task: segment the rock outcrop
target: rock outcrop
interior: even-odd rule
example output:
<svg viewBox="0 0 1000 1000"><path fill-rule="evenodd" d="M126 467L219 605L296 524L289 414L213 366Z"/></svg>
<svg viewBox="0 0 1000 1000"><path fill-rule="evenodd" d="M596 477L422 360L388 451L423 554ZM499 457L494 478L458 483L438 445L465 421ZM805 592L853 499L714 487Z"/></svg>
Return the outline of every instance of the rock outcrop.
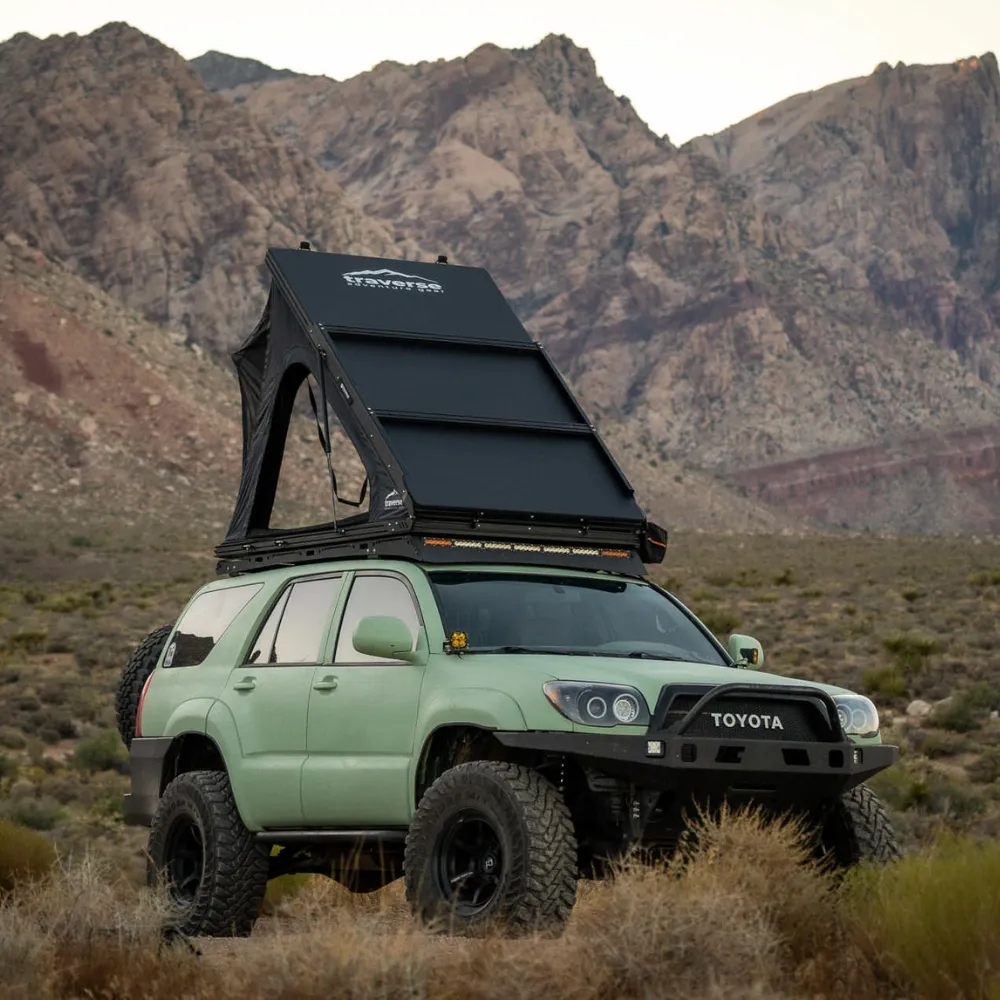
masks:
<svg viewBox="0 0 1000 1000"><path fill-rule="evenodd" d="M87 36L36 38L22 33L0 46L0 227L17 233L154 321L185 332L194 341L215 351L230 347L248 332L263 303L261 262L266 245L295 245L308 233L317 246L400 255L390 228L370 219L311 158L287 147L239 106L209 91L195 71L176 53L125 24L110 24Z"/></svg>
<svg viewBox="0 0 1000 1000"><path fill-rule="evenodd" d="M299 74L287 69L275 69L255 59L237 57L213 50L209 51L190 61L191 66L195 69L210 89L217 90L233 88L241 85L294 77Z"/></svg>

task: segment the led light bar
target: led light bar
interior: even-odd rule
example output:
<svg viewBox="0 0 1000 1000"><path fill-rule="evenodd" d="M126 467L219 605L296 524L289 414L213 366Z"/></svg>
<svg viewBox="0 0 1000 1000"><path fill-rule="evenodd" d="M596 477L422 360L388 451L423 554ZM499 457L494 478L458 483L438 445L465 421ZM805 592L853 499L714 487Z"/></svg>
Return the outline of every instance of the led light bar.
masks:
<svg viewBox="0 0 1000 1000"><path fill-rule="evenodd" d="M632 555L628 550L518 542L512 542L496 540L483 540L436 538L423 538L424 545L484 551L532 553L594 557L620 558L627 559Z"/></svg>

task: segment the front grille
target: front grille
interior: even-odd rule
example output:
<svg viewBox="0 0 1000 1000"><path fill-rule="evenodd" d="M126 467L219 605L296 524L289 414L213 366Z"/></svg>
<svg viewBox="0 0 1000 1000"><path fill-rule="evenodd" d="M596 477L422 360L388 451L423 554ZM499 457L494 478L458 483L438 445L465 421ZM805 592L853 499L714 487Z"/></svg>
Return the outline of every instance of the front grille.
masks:
<svg viewBox="0 0 1000 1000"><path fill-rule="evenodd" d="M738 693L735 697L723 697L709 704L683 735L689 737L708 737L724 739L757 740L777 740L801 742L815 742L829 740L830 736L822 709L812 701L761 697L756 698ZM665 730L678 723L706 692L677 694L670 703L663 725Z"/></svg>

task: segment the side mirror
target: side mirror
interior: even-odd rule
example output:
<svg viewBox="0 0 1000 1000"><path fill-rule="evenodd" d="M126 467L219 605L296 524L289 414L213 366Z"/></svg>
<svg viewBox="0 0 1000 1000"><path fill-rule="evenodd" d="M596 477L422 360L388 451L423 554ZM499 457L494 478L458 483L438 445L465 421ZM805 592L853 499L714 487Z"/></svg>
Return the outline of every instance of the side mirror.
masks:
<svg viewBox="0 0 1000 1000"><path fill-rule="evenodd" d="M764 657L762 646L758 640L750 636L739 634L730 634L728 641L728 652L735 662L737 666L758 669L763 665Z"/></svg>
<svg viewBox="0 0 1000 1000"><path fill-rule="evenodd" d="M400 660L410 663L420 663L426 659L426 642L424 638L423 629L419 630L418 640L415 649L412 635L409 628L401 619L391 616L368 616L359 620L352 637L354 647L359 653L387 660Z"/></svg>

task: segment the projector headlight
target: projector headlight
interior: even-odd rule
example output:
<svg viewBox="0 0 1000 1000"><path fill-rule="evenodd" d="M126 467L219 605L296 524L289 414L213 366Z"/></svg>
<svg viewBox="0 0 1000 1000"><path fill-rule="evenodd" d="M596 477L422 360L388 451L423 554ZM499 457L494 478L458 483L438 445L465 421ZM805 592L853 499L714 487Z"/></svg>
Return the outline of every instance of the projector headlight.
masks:
<svg viewBox="0 0 1000 1000"><path fill-rule="evenodd" d="M833 700L836 705L839 719L845 735L851 736L870 737L878 735L880 725L878 712L873 702L864 696L852 694L850 695L834 695Z"/></svg>
<svg viewBox="0 0 1000 1000"><path fill-rule="evenodd" d="M543 685L544 693L553 706L570 720L583 725L609 727L620 725L648 725L650 720L648 708L642 695L637 689L623 685L599 684L571 681L551 681Z"/></svg>

